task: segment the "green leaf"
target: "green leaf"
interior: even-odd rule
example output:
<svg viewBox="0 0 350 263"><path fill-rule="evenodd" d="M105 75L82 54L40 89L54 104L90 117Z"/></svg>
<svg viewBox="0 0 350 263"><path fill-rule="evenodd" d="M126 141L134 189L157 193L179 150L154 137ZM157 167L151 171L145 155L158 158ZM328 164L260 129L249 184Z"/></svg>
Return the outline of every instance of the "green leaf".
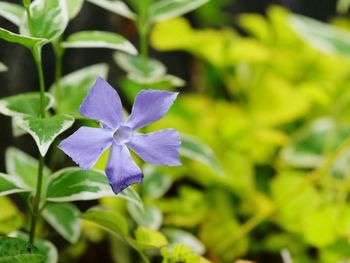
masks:
<svg viewBox="0 0 350 263"><path fill-rule="evenodd" d="M172 248L177 244L185 245L186 246L190 248L191 248L192 252L202 255L205 251L205 247L204 246L195 236L188 232L180 229L172 228L165 228L161 230L167 239L171 248Z"/></svg>
<svg viewBox="0 0 350 263"><path fill-rule="evenodd" d="M306 17L299 15L291 15L291 25L295 30L304 40L310 44L315 48L321 51L331 54L337 54L341 55L350 56L350 32L345 31L325 23Z"/></svg>
<svg viewBox="0 0 350 263"><path fill-rule="evenodd" d="M169 176L160 171L152 166L148 165L143 167L144 175L144 179L141 185L141 193L144 198L155 198L153 199L161 198L170 188L173 182L172 178Z"/></svg>
<svg viewBox="0 0 350 263"><path fill-rule="evenodd" d="M202 257L192 252L191 248L188 247L184 245L176 244L172 249L166 248L162 248L161 253L163 259L162 263L175 263L179 262L194 263L209 263L211 262Z"/></svg>
<svg viewBox="0 0 350 263"><path fill-rule="evenodd" d="M34 241L34 245L38 250L39 252L45 256L44 259L43 263L57 263L58 261L58 253L56 247L50 242L46 240L36 237ZM25 233L18 231L11 233L11 237L15 237L24 241L27 241L30 237Z"/></svg>
<svg viewBox="0 0 350 263"><path fill-rule="evenodd" d="M3 196L13 194L13 193L26 192L30 191L30 189L26 188L25 184L20 179L20 178L0 173L0 197Z"/></svg>
<svg viewBox="0 0 350 263"><path fill-rule="evenodd" d="M66 202L82 200L89 200L98 199L102 197L106 197L115 196L111 188L106 175L103 173L94 170L86 171L79 168L67 168L60 170L50 176L48 183L47 189L47 200L54 202Z"/></svg>
<svg viewBox="0 0 350 263"><path fill-rule="evenodd" d="M336 124L330 118L317 119L312 123L304 128L299 130L297 134L295 134L293 141L281 151L281 157L288 165L301 168L312 168L319 167L324 161L325 156L324 155L325 151L330 150L335 150L350 134L350 128L346 125Z"/></svg>
<svg viewBox="0 0 350 263"><path fill-rule="evenodd" d="M26 153L14 147L11 147L6 150L5 157L6 170L9 175L18 179L15 179L23 182L24 188L29 189L32 191L36 190L37 181L38 165L38 161ZM43 191L48 177L51 172L46 166L44 166L43 173L43 187L42 191Z"/></svg>
<svg viewBox="0 0 350 263"><path fill-rule="evenodd" d="M37 92L29 92L31 93L26 93L3 98L0 101L0 113L4 115L13 117L18 116L27 116L40 117L40 94ZM49 93L45 93L45 100L44 102L45 106L46 111L53 106L53 97Z"/></svg>
<svg viewBox="0 0 350 263"><path fill-rule="evenodd" d="M302 225L304 238L308 244L319 248L323 248L334 243L337 240L338 234L336 230L336 225L339 218L339 211L338 207L334 206L324 206L326 207L321 207L307 214L304 219L304 224Z"/></svg>
<svg viewBox="0 0 350 263"><path fill-rule="evenodd" d="M202 5L208 2L210 0L162 0L156 2L152 4L149 11L152 22L156 22L173 18L187 13L192 11L196 9Z"/></svg>
<svg viewBox="0 0 350 263"><path fill-rule="evenodd" d="M99 76L106 79L108 72L108 64L94 64L96 65L89 66L73 72L65 76L60 79L59 83L55 83L50 89L50 93L54 95L57 100L55 105L55 109L57 113L64 113L69 114L75 117L81 117L78 111L79 108L84 99L85 98L95 82L97 77Z"/></svg>
<svg viewBox="0 0 350 263"><path fill-rule="evenodd" d="M12 201L7 197L1 197L0 200L0 206L2 210L0 214L0 233L3 234L7 234L14 231L19 229L23 226L24 222L24 217L23 215Z"/></svg>
<svg viewBox="0 0 350 263"><path fill-rule="evenodd" d="M117 197L124 199L132 203L141 208L143 207L143 203L139 195L133 188L129 187L125 189L122 192L118 193Z"/></svg>
<svg viewBox="0 0 350 263"><path fill-rule="evenodd" d="M0 263L43 263L45 258L38 250L39 249L34 248L32 252L28 252L28 244L27 242L17 238L7 237L0 236Z"/></svg>
<svg viewBox="0 0 350 263"><path fill-rule="evenodd" d="M141 208L129 202L127 207L129 212L134 220L136 221L138 225L147 227L148 228L157 230L161 226L163 217L161 212L157 207L150 205L145 205Z"/></svg>
<svg viewBox="0 0 350 263"><path fill-rule="evenodd" d="M9 31L2 28L0 28L0 39L2 39L8 42L19 44L31 50L32 50L37 47L40 46L44 45L47 41L47 40L42 38L38 38L26 36L21 35L13 33Z"/></svg>
<svg viewBox="0 0 350 263"><path fill-rule="evenodd" d="M52 0L48 1L44 0L34 0L30 5L30 15L31 13L30 22L30 26L29 28L27 14L24 15L20 26L20 34L23 35L46 39L52 41L59 37L64 31L68 23L68 13L66 4L66 0Z"/></svg>
<svg viewBox="0 0 350 263"><path fill-rule="evenodd" d="M77 16L77 15L80 11L84 3L84 0L66 0L67 12L68 10L68 16L69 20L71 20Z"/></svg>
<svg viewBox="0 0 350 263"><path fill-rule="evenodd" d="M22 6L17 4L6 2L0 2L0 15L14 24L18 26L19 26L25 10Z"/></svg>
<svg viewBox="0 0 350 263"><path fill-rule="evenodd" d="M18 126L23 129L27 131L34 139L37 145L42 156L45 156L50 146L57 136L72 126L74 122L74 118L69 115L60 114L44 119L30 116L16 117L15 121Z"/></svg>
<svg viewBox="0 0 350 263"><path fill-rule="evenodd" d="M304 221L308 214L318 209L322 203L322 195L318 191L316 187L312 185L310 185L300 189L297 194L280 208L274 216L280 226L293 233L301 233ZM272 197L275 202L279 202L286 198L286 194L290 193L296 189L301 185L307 174L298 172L282 172L275 177L274 178L270 185Z"/></svg>
<svg viewBox="0 0 350 263"><path fill-rule="evenodd" d="M166 74L166 67L162 63L157 60L150 58L145 61L143 59L141 56L134 56L119 52L114 53L114 59L117 64L125 71L133 76L136 76L140 78L149 79L158 79Z"/></svg>
<svg viewBox="0 0 350 263"><path fill-rule="evenodd" d="M0 72L4 72L8 70L7 66L1 62L0 63Z"/></svg>
<svg viewBox="0 0 350 263"><path fill-rule="evenodd" d="M42 213L43 218L63 237L68 241L72 243L76 243L79 238L81 230L81 222L79 217L80 213L79 209L75 205L68 203L50 203L45 206L45 208Z"/></svg>
<svg viewBox="0 0 350 263"><path fill-rule="evenodd" d="M122 36L112 32L100 31L83 31L72 34L68 37L66 41L61 44L65 48L106 48L116 50L120 50L129 54L136 55L137 51L135 47L126 39Z"/></svg>
<svg viewBox="0 0 350 263"><path fill-rule="evenodd" d="M137 16L134 12L132 12L128 6L122 1L114 0L87 0L90 2L94 4L107 10L116 14L132 20L136 20Z"/></svg>
<svg viewBox="0 0 350 263"><path fill-rule="evenodd" d="M126 237L128 234L128 223L126 218L119 213L115 211L106 209L102 207L97 206L90 209L86 212L81 215L81 219L82 218L89 221L94 223L103 228L121 237Z"/></svg>
<svg viewBox="0 0 350 263"><path fill-rule="evenodd" d="M212 168L216 171L220 173L221 173L221 169L219 164L218 163L214 153L211 148L204 144L194 137L182 134L181 137L181 142L180 153L181 155L200 162L207 165Z"/></svg>
<svg viewBox="0 0 350 263"><path fill-rule="evenodd" d="M163 234L155 230L144 227L138 227L135 232L136 242L139 247L147 249L148 248L160 248L166 246L168 242Z"/></svg>

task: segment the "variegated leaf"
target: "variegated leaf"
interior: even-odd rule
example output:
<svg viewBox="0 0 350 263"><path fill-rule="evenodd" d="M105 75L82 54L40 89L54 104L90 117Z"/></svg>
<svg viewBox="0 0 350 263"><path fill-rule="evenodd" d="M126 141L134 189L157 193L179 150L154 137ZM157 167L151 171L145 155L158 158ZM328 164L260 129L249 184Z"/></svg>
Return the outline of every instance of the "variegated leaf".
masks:
<svg viewBox="0 0 350 263"><path fill-rule="evenodd" d="M43 218L63 237L68 241L72 243L76 243L80 235L81 229L81 222L79 217L80 213L79 209L74 205L70 203L50 203L45 206L45 208L42 213Z"/></svg>
<svg viewBox="0 0 350 263"><path fill-rule="evenodd" d="M0 173L0 196L3 196L21 192L29 192L30 190L24 183L20 178Z"/></svg>
<svg viewBox="0 0 350 263"><path fill-rule="evenodd" d="M63 48L106 48L115 50L119 50L133 55L137 55L137 50L127 39L122 36L112 32L100 31L82 31L73 34L68 37L65 42L62 43Z"/></svg>
<svg viewBox="0 0 350 263"><path fill-rule="evenodd" d="M22 18L25 11L24 7L23 7L20 5L14 3L4 2L0 2L0 15L14 24L18 26L19 26Z"/></svg>
<svg viewBox="0 0 350 263"><path fill-rule="evenodd" d="M66 4L66 0L34 0L30 5L30 11L31 15L30 20L31 27L29 27L27 14L24 15L20 26L20 35L30 36L47 39L50 41L54 40L60 36L64 31L68 23L68 13Z"/></svg>
<svg viewBox="0 0 350 263"><path fill-rule="evenodd" d="M26 93L7 97L0 99L0 113L4 115L13 117L18 116L27 116L40 117L40 94L37 92L30 92ZM54 98L49 93L45 93L45 98L44 103L46 111L47 110L52 107L54 102Z"/></svg>
<svg viewBox="0 0 350 263"><path fill-rule="evenodd" d="M84 99L92 87L98 76L106 79L108 72L108 65L102 63L89 66L73 72L65 76L60 79L59 83L55 83L50 89L50 92L57 98L57 102L55 104L55 109L57 113L64 113L69 114L77 118L82 116L78 112L79 108Z"/></svg>
<svg viewBox="0 0 350 263"><path fill-rule="evenodd" d="M65 202L81 200L89 200L98 199L102 197L106 197L115 196L115 195L110 186L106 175L98 171L92 170L88 171L77 168L67 168L59 171L50 176L50 179L47 186L47 197L48 201L57 202Z"/></svg>
<svg viewBox="0 0 350 263"><path fill-rule="evenodd" d="M173 18L185 14L194 10L201 6L209 1L210 0L162 0L156 2L152 4L149 11L152 22L156 22Z"/></svg>
<svg viewBox="0 0 350 263"><path fill-rule="evenodd" d="M69 115L59 114L52 117L46 118L45 119L29 116L16 117L15 121L18 126L23 129L27 131L34 139L37 145L42 156L45 156L51 144L57 136L66 130L71 127L74 122L74 118Z"/></svg>
<svg viewBox="0 0 350 263"><path fill-rule="evenodd" d="M38 162L37 160L26 153L14 147L11 147L6 150L5 157L6 170L9 175L16 178L21 181L26 189L30 189L31 191L35 191L37 182ZM44 165L43 174L43 188L50 173L52 172Z"/></svg>
<svg viewBox="0 0 350 263"><path fill-rule="evenodd" d="M33 50L37 48L39 46L41 46L48 42L48 40L43 38L39 38L27 36L16 34L7 30L0 28L0 39L2 39L8 42L15 43L19 44L31 50Z"/></svg>
<svg viewBox="0 0 350 263"><path fill-rule="evenodd" d="M107 10L124 17L128 18L132 20L136 20L137 16L134 12L132 12L128 6L122 1L116 0L87 0L90 2Z"/></svg>

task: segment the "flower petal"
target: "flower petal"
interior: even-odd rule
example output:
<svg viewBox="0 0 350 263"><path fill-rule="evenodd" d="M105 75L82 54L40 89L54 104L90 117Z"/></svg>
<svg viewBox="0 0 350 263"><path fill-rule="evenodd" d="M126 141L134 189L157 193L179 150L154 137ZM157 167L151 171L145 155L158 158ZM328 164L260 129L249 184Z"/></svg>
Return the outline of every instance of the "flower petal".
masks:
<svg viewBox="0 0 350 263"><path fill-rule="evenodd" d="M182 164L179 158L179 147L181 143L179 134L176 130L172 129L166 129L146 134L134 134L130 142L126 144L130 147L130 149L138 155L145 161L155 165L177 166Z"/></svg>
<svg viewBox="0 0 350 263"><path fill-rule="evenodd" d="M137 96L135 100L131 114L126 122L126 124L134 130L138 129L158 120L162 118L167 112L173 103L176 98L178 94L177 92L172 92L157 90L142 90Z"/></svg>
<svg viewBox="0 0 350 263"><path fill-rule="evenodd" d="M107 165L105 170L112 188L115 193L117 194L122 191L130 185L132 184L139 183L143 180L143 174L139 167L136 165L131 156L130 153L125 145L118 145L114 143L111 148L111 151L109 156Z"/></svg>
<svg viewBox="0 0 350 263"><path fill-rule="evenodd" d="M83 169L87 170L91 168L97 161L102 153L111 145L113 140L113 136L112 131L106 129L85 127L81 127L81 128L60 143L59 148L72 158L72 160L76 163Z"/></svg>
<svg viewBox="0 0 350 263"><path fill-rule="evenodd" d="M100 77L98 77L93 87L87 96L84 100L80 107L79 112L82 116L99 121L106 126L112 129L116 129L123 120L123 114L121 101L119 96L115 89L108 84L105 80Z"/></svg>

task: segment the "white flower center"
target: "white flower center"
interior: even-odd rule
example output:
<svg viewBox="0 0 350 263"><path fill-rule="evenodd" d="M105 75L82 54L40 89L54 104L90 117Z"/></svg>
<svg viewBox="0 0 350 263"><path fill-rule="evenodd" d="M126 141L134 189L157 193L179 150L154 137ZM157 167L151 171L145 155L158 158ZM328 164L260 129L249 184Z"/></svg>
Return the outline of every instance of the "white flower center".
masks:
<svg viewBox="0 0 350 263"><path fill-rule="evenodd" d="M132 129L130 127L126 126L125 126L121 124L118 129L114 132L113 137L116 144L120 145L124 144L130 141L132 137L133 133Z"/></svg>

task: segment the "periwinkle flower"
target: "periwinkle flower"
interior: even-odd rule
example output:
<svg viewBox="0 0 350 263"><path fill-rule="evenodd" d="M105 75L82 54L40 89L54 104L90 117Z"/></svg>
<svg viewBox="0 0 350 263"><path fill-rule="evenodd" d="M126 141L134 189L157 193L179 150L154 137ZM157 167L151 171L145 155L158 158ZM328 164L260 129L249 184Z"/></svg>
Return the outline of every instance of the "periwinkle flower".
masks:
<svg viewBox="0 0 350 263"><path fill-rule="evenodd" d="M69 137L62 141L58 147L62 150L69 156L83 169L87 170L93 167L103 152L111 146L109 157L105 170L113 190L116 194L132 184L141 182L143 178L143 173L133 160L128 149L129 148L146 162L156 165L175 166L182 165L179 156L180 137L176 130L172 129L165 129L145 134L135 133L136 130L160 119L165 115L177 97L178 93L158 90L142 90L137 96L134 103L131 114L126 121L123 121L123 113L121 101L118 94L106 81L98 77L95 84L81 105L79 111L82 116L99 121L101 124L101 128L82 127Z"/></svg>

